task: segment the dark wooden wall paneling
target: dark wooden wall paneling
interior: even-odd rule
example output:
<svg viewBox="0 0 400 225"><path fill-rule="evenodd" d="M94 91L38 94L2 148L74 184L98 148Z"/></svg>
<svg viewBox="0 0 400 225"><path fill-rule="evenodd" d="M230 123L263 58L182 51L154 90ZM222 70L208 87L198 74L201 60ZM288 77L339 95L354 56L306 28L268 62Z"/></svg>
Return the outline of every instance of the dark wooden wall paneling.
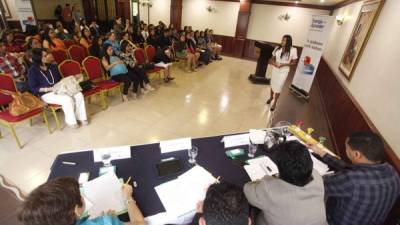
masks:
<svg viewBox="0 0 400 225"><path fill-rule="evenodd" d="M179 30L180 28L181 30L182 12L182 8L183 8L182 4L182 0L171 0L170 20L170 23L175 25L173 26Z"/></svg>

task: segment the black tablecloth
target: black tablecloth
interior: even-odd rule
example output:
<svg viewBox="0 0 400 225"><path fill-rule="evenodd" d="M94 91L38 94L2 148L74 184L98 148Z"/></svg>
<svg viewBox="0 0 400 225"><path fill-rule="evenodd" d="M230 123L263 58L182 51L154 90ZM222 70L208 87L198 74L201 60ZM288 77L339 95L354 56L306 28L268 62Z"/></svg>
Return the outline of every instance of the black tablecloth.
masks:
<svg viewBox="0 0 400 225"><path fill-rule="evenodd" d="M166 211L163 206L154 188L156 186L170 180L175 179L178 175L165 178L158 178L155 165L163 158L174 157L180 158L183 164L185 172L193 166L188 161L188 155L187 151L179 151L167 153L161 155L159 143L131 147L131 158L112 161L112 164L117 166L116 174L120 178L126 179L131 176L133 181L136 181L138 186L134 189L134 197L145 217ZM251 180L241 165L241 161L246 160L246 155L240 160L235 161L230 159L225 155L225 151L230 149L239 148L245 149L247 154L247 146L235 147L225 149L224 144L221 140L223 136L210 137L194 139L192 141L192 145L197 146L199 151L196 159L198 164L208 170L215 177L220 176L222 181L226 181L241 186ZM99 168L103 166L102 162L94 163L92 151L59 154L52 165L49 180L61 176L70 176L78 179L80 173L85 172L90 172L90 180L98 177ZM71 162L75 162L77 165L66 165L61 163L64 161ZM260 150L257 155L263 154Z"/></svg>

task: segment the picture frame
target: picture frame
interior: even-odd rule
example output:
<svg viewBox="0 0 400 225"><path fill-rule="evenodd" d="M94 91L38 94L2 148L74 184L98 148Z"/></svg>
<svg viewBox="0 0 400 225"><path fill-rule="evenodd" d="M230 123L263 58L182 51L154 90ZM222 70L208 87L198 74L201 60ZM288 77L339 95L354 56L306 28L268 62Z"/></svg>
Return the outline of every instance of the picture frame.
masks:
<svg viewBox="0 0 400 225"><path fill-rule="evenodd" d="M351 80L358 63L362 55L364 49L372 32L374 26L385 1L386 0L369 0L364 2L359 13L358 17L346 47L339 65L339 69L346 79L350 81Z"/></svg>
<svg viewBox="0 0 400 225"><path fill-rule="evenodd" d="M9 7L6 0L1 0L2 8L2 9L4 13L5 18L7 19L12 17L10 11Z"/></svg>

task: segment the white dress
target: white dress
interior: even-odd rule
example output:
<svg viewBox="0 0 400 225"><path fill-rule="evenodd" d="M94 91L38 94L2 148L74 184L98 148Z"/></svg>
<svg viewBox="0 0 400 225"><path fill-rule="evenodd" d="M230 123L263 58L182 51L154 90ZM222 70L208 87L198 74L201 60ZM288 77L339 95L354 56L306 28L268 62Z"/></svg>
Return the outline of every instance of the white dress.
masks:
<svg viewBox="0 0 400 225"><path fill-rule="evenodd" d="M271 82L271 87L273 92L276 93L281 93L283 87L288 75L290 68L289 66L285 66L280 68L273 66L272 71ZM298 59L297 53L297 49L295 47L291 47L290 54L288 55L286 54L281 57L282 49L278 49L278 47L276 47L272 54L276 58L276 62L280 64L285 64L289 63L293 60L294 60Z"/></svg>

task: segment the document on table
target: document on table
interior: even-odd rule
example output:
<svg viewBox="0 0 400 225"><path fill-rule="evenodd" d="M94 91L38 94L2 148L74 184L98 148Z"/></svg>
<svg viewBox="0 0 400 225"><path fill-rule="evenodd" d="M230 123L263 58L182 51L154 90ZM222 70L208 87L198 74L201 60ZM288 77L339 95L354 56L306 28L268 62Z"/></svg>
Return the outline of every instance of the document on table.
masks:
<svg viewBox="0 0 400 225"><path fill-rule="evenodd" d="M198 202L204 199L208 186L217 180L206 170L202 167L197 165L176 179L162 184L155 187L155 189L167 213L170 217L175 218L181 217L189 214L195 212L197 202Z"/></svg>
<svg viewBox="0 0 400 225"><path fill-rule="evenodd" d="M83 196L92 203L91 207L88 211L90 218L95 218L101 216L102 212L106 212L109 210L113 210L119 214L123 213L127 211L122 191L122 187L121 183L113 172L109 172L99 177L87 182L82 185Z"/></svg>
<svg viewBox="0 0 400 225"><path fill-rule="evenodd" d="M278 169L276 165L269 157L265 156L260 156L262 157L256 157L258 158L248 160L247 163L250 165L245 165L244 168L251 179L253 181L263 178L266 175L272 176L273 175L279 173Z"/></svg>
<svg viewBox="0 0 400 225"><path fill-rule="evenodd" d="M243 134L227 136L223 137L222 142L224 142L224 147L226 148L238 146L248 145L249 143L249 133L245 133L247 134Z"/></svg>
<svg viewBox="0 0 400 225"><path fill-rule="evenodd" d="M183 138L165 141L161 141L160 144L161 153L165 153L183 150L191 149L192 147L192 141L190 137L188 138Z"/></svg>
<svg viewBox="0 0 400 225"><path fill-rule="evenodd" d="M101 162L102 160L102 155L106 154L110 154L111 156L111 160L130 158L131 158L131 151L130 146L115 146L117 147L98 148L93 150L94 163L95 162Z"/></svg>

